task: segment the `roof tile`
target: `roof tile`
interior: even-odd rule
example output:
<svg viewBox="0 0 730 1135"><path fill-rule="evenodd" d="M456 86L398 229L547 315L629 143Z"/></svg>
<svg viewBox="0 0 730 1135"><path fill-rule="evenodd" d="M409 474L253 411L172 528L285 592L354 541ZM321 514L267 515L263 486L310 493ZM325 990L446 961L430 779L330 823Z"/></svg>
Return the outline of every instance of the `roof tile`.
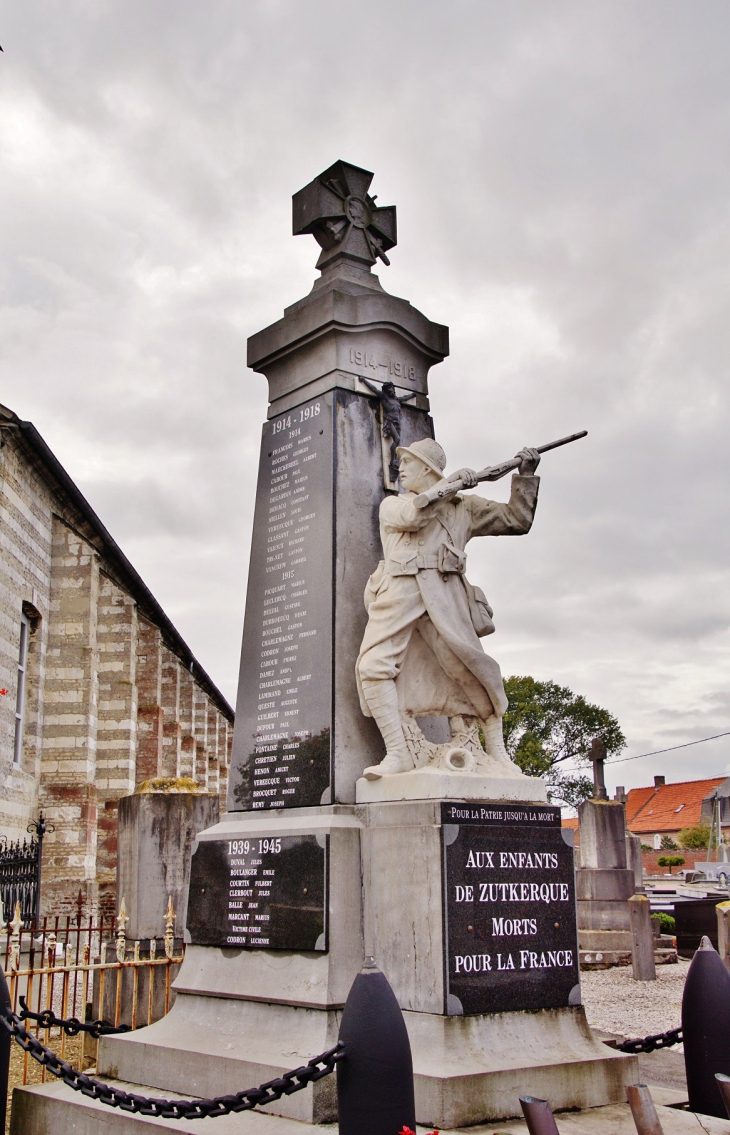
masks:
<svg viewBox="0 0 730 1135"><path fill-rule="evenodd" d="M629 830L637 834L644 832L676 832L683 828L694 826L700 822L702 802L715 788L724 783L727 778L723 776L714 778L628 790L626 809Z"/></svg>

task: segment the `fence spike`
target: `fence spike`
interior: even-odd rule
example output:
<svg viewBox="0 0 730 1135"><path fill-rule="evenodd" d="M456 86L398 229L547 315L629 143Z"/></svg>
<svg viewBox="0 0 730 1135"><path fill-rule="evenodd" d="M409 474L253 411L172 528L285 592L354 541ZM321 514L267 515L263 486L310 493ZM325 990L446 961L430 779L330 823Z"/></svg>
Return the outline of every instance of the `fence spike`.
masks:
<svg viewBox="0 0 730 1135"><path fill-rule="evenodd" d="M164 918L166 928L164 938L164 944L166 956L170 959L174 956L174 925L176 918L172 902L172 895L169 895L168 907Z"/></svg>
<svg viewBox="0 0 730 1135"><path fill-rule="evenodd" d="M20 902L16 900L14 917L10 924L11 934L10 963L10 968L16 971L19 969L20 961L20 932L23 925L23 921Z"/></svg>
<svg viewBox="0 0 730 1135"><path fill-rule="evenodd" d="M116 918L117 925L116 940L116 955L119 962L124 962L126 953L126 939L125 928L130 919L126 913L126 907L125 898L123 895L120 904L119 914Z"/></svg>

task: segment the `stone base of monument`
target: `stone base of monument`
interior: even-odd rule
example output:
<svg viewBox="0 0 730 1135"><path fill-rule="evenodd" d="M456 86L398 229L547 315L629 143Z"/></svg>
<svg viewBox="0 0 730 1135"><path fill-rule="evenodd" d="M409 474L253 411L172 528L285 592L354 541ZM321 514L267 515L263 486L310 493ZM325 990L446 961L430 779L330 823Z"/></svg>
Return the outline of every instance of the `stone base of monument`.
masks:
<svg viewBox="0 0 730 1135"><path fill-rule="evenodd" d="M555 1108L585 1108L625 1099L625 1085L637 1081L638 1061L606 1047L592 1035L581 1006L533 1013L482 1014L463 1018L405 1011L404 1015L413 1053L417 1122L441 1129L458 1128L519 1113L518 1096L525 1093L549 1098ZM170 1015L150 1028L127 1036L105 1038L100 1054L99 1075L145 1085L145 1094L177 1093L205 1097L225 1094L272 1079L336 1043L340 1012L209 997L180 995ZM304 1090L267 1107L267 1112L314 1124L337 1121L334 1077L326 1077Z"/></svg>
<svg viewBox="0 0 730 1135"><path fill-rule="evenodd" d="M133 1135L144 1127L186 1133L209 1132L213 1135L299 1135L302 1129L296 1121L267 1114L263 1111L193 1121L165 1119L151 1120L122 1113L73 1092L64 1083L53 1082L16 1089L14 1094L12 1135L57 1135L61 1131L81 1135L97 1135L102 1129L106 1135ZM558 1130L583 1135L636 1135L636 1129L628 1103L623 1102L578 1112L557 1115ZM696 1135L698 1124L696 1115L681 1109L686 1100L686 1092L651 1084L650 1091L663 1131L678 1135ZM521 1118L499 1122L499 1131L508 1135L527 1135L527 1127ZM730 1134L730 1122L712 1117L706 1120L706 1129L717 1135ZM330 1125L310 1128L312 1135L331 1135L337 1130ZM138 1085L118 1084L127 1090L137 1090ZM451 1131L445 1127L440 1135L451 1135Z"/></svg>
<svg viewBox="0 0 730 1135"><path fill-rule="evenodd" d="M441 767L426 767L395 775L385 775L373 780L361 778L356 782L356 803L370 803L386 801L423 800L487 800L501 802L547 802L547 792L543 781L533 777L509 775L501 776L486 776L482 773L450 772Z"/></svg>
<svg viewBox="0 0 730 1135"><path fill-rule="evenodd" d="M305 809L278 815L231 815L201 835L193 860L188 927L193 939L176 984L177 1002L166 1019L133 1035L105 1037L100 1045L99 1072L161 1091L212 1097L271 1079L336 1043L340 1012L364 954L372 954L387 977L404 1012L413 1053L418 1122L440 1128L457 1128L519 1113L519 1094L544 1095L558 1108L592 1107L624 1099L625 1085L637 1076L636 1060L608 1048L593 1037L580 1004L572 851L560 827L558 810L542 803L448 802L427 799ZM248 948L260 940L260 929L228 910L231 893L253 892L255 917L265 908L271 916L267 944L292 929L276 921L277 887L286 881L278 900L291 911L304 891L291 950ZM337 1120L333 1078L327 1078L270 1106L266 1111L313 1124ZM497 920L498 941L492 935L494 913L507 908L526 914L524 919ZM521 875L531 880L533 889L504 881ZM323 922L304 927L319 903ZM316 873L322 868L326 889L315 894ZM203 945L230 938L242 945ZM299 937L306 929L310 947Z"/></svg>
<svg viewBox="0 0 730 1135"><path fill-rule="evenodd" d="M404 1014L413 1054L418 1122L445 1131L519 1114L519 1094L547 1097L555 1109L590 1108L625 1100L625 1085L638 1079L637 1059L604 1046L590 1031L581 1005L575 919L572 835L561 830L559 811L542 802L522 803L416 800L311 808L276 814L227 814L220 824L200 834L192 863L187 933L192 939L175 986L178 998L166 1018L134 1033L101 1039L98 1075L132 1084L141 1095L223 1096L277 1077L335 1044L344 1000L366 954L372 954L391 985ZM335 1077L326 1077L304 1090L268 1106L267 1115L314 1124L337 1121ZM112 1113L110 1130L131 1131L152 1120ZM14 1128L14 1135L36 1135L45 1130L37 1115ZM56 1090L47 1087L22 1104L28 1115ZM88 1104L70 1097L63 1105L74 1118ZM230 1117L238 1130L253 1117Z"/></svg>

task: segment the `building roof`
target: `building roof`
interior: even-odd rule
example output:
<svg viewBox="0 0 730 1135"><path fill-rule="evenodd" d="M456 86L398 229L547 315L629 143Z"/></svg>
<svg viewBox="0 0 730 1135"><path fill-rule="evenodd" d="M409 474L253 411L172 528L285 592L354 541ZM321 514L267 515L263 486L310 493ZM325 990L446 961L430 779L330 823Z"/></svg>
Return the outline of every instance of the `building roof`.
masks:
<svg viewBox="0 0 730 1135"><path fill-rule="evenodd" d="M627 825L630 831L636 834L655 832L675 832L687 827L692 827L702 821L702 802L729 779L722 777L654 786L629 790L626 803Z"/></svg>
<svg viewBox="0 0 730 1135"><path fill-rule="evenodd" d="M578 847L580 840L580 830L578 817L570 817L566 818L561 818L561 824L562 828L566 828L572 830L574 833L574 846Z"/></svg>
<svg viewBox="0 0 730 1135"><path fill-rule="evenodd" d="M136 601L141 612L160 629L164 642L194 676L220 711L231 721L234 717L233 709L196 658L137 572L64 468L31 422L22 420L12 411L0 404L0 429L9 431L30 464L63 506L62 519L73 527L103 556L106 570Z"/></svg>
<svg viewBox="0 0 730 1135"><path fill-rule="evenodd" d="M631 822L644 805L656 791L655 786L650 787L630 789L627 796L626 803L626 813L627 825L631 828Z"/></svg>

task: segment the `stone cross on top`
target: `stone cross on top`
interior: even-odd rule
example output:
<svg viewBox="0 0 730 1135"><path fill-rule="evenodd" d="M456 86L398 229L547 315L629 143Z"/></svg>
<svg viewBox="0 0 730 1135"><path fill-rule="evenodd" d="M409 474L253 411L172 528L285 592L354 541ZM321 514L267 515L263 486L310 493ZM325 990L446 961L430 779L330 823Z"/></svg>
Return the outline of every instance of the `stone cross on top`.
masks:
<svg viewBox="0 0 730 1135"><path fill-rule="evenodd" d="M375 205L376 197L368 195L373 173L339 160L293 196L293 235L312 234L323 249L316 266L321 269L339 259L349 259L370 267L379 257L387 266L390 262L385 252L396 245L396 206L380 207Z"/></svg>
<svg viewBox="0 0 730 1135"><path fill-rule="evenodd" d="M591 741L590 752L590 759L593 765L594 792L593 799L600 800L607 800L608 796L605 784L604 773L604 766L607 756L607 749L604 741L599 738L595 738Z"/></svg>

